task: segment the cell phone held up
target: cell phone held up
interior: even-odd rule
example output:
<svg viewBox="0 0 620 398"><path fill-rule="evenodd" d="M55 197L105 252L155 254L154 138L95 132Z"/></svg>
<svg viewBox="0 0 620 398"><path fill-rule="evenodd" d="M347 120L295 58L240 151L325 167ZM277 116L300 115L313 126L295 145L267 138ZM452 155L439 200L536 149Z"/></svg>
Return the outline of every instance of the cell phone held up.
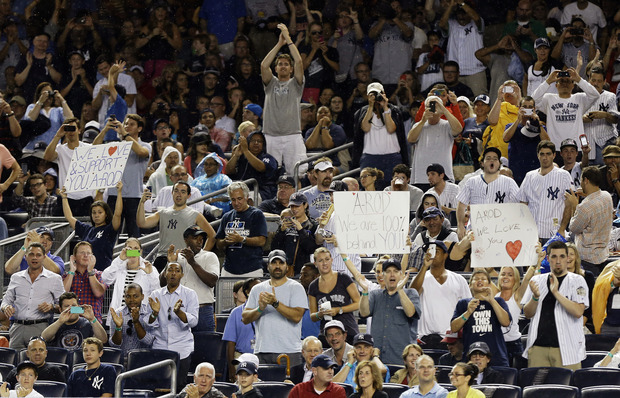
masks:
<svg viewBox="0 0 620 398"><path fill-rule="evenodd" d="M570 73L567 71L559 71L557 75L558 78L570 78Z"/></svg>
<svg viewBox="0 0 620 398"><path fill-rule="evenodd" d="M70 313L73 314L84 314L84 310L83 307L79 306L72 306L70 309Z"/></svg>
<svg viewBox="0 0 620 398"><path fill-rule="evenodd" d="M434 101L430 101L429 106L429 110L434 113L436 113L436 102Z"/></svg>
<svg viewBox="0 0 620 398"><path fill-rule="evenodd" d="M585 134L581 134L579 137L580 143L582 147L585 146L589 146L587 138Z"/></svg>

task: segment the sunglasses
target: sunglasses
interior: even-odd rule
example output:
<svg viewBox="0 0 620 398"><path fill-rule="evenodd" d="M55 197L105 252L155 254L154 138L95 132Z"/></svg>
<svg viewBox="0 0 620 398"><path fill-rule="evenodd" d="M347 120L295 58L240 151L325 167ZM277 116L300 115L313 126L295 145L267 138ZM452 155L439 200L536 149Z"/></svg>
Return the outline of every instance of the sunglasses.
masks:
<svg viewBox="0 0 620 398"><path fill-rule="evenodd" d="M311 34L314 35L319 35L323 34L323 31L321 30L319 31L312 31Z"/></svg>
<svg viewBox="0 0 620 398"><path fill-rule="evenodd" d="M129 320L127 323L128 328L127 329L126 334L129 336L131 336L133 332L133 320Z"/></svg>

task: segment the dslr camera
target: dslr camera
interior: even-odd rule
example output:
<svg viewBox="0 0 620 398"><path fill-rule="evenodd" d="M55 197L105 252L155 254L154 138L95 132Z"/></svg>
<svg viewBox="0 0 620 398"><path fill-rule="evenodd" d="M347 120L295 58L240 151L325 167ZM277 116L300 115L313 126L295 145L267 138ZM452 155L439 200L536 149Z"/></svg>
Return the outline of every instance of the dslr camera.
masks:
<svg viewBox="0 0 620 398"><path fill-rule="evenodd" d="M375 99L375 102L383 102L384 99L383 98L381 95L381 93L377 91L372 91L368 94L370 95L374 95Z"/></svg>

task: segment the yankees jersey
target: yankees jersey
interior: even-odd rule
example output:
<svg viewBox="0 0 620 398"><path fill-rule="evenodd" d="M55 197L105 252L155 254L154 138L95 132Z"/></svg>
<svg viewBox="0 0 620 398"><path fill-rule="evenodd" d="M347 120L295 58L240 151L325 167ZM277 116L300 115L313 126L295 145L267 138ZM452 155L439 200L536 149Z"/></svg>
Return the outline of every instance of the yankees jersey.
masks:
<svg viewBox="0 0 620 398"><path fill-rule="evenodd" d="M191 207L186 207L181 210L175 210L171 207L159 211L159 233L160 243L157 256L167 256L168 247L173 243L176 249L181 249L186 247L186 246L183 236L183 232L189 227L196 224L196 219L199 213Z"/></svg>
<svg viewBox="0 0 620 398"><path fill-rule="evenodd" d="M567 171L554 167L550 172L545 175L539 174L539 169L528 172L521 186L519 193L519 201L528 203L528 207L537 225L539 238L551 238L558 230L561 222L565 204L563 195L566 190L574 189L571 176Z"/></svg>
<svg viewBox="0 0 620 398"><path fill-rule="evenodd" d="M446 180L446 184L444 189L439 197L440 201L440 205L453 209L457 207L457 198L459 191L459 186ZM437 193L435 188L431 188L428 192L432 192Z"/></svg>
<svg viewBox="0 0 620 398"><path fill-rule="evenodd" d="M588 123L584 123L584 131L591 146L593 142L600 147L604 147L606 142L618 136L616 125L608 123L605 119L595 119ZM587 112L600 111L609 112L618 116L620 116L617 109L616 96L612 93L605 90L601 92L600 96L588 110ZM589 154L589 159L593 161L596 157L596 151L592 150Z"/></svg>
<svg viewBox="0 0 620 398"><path fill-rule="evenodd" d="M457 201L467 205L479 204L500 203L514 203L518 202L518 194L519 188L514 180L503 175L499 175L497 179L488 184L484 179L484 174L476 177L471 178L462 186L460 191L457 196Z"/></svg>
<svg viewBox="0 0 620 398"><path fill-rule="evenodd" d="M575 189L581 188L580 187L580 182L582 171L581 163L575 163L572 169L570 170L566 170L565 166L562 166L562 169L568 171L571 175L571 177L573 181L573 185Z"/></svg>

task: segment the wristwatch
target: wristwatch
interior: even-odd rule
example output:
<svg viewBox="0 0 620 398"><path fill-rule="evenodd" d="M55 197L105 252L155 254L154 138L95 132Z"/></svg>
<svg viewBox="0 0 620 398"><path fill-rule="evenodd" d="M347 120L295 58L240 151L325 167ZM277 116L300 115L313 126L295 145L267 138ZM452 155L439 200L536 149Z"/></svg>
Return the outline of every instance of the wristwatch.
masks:
<svg viewBox="0 0 620 398"><path fill-rule="evenodd" d="M343 313L343 308L341 307L340 306L339 315L342 315Z"/></svg>
<svg viewBox="0 0 620 398"><path fill-rule="evenodd" d="M280 303L278 302L280 301L274 301L276 302L272 303L273 308L277 309Z"/></svg>
<svg viewBox="0 0 620 398"><path fill-rule="evenodd" d="M243 237L243 239L241 243L244 244L246 243L247 237Z"/></svg>

